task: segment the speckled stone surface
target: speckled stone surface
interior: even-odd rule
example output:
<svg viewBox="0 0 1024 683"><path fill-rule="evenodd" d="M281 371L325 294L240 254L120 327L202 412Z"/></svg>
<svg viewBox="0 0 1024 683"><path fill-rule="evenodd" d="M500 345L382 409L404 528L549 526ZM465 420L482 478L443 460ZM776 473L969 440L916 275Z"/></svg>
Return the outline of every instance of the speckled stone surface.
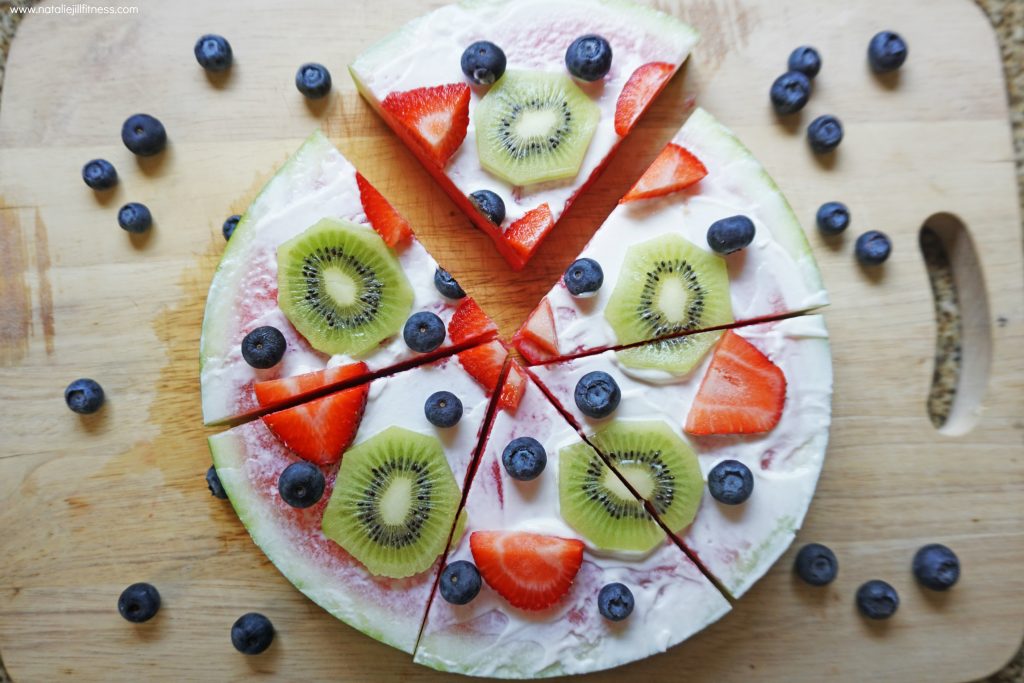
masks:
<svg viewBox="0 0 1024 683"><path fill-rule="evenodd" d="M938 426L944 422L949 413L959 372L961 328L959 306L947 255L938 239L929 239L925 233L922 237L922 246L928 264L931 284L936 297L936 311L938 339L933 385L928 403L931 420ZM998 37L1004 64L1010 108L1020 202L1024 216L1024 0L976 0L990 20ZM6 55L22 15L12 14L10 7L34 4L34 0L0 0L0 94L2 89ZM1024 646L1002 670L983 681L987 683L1024 683ZM0 657L0 683L12 683L5 671Z"/></svg>

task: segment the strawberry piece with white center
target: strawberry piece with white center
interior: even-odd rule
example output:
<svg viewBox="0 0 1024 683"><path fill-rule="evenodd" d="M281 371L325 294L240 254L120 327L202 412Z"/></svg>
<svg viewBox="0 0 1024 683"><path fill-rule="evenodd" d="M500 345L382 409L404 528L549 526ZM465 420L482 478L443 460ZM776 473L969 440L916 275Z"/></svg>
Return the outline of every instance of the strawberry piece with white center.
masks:
<svg viewBox="0 0 1024 683"><path fill-rule="evenodd" d="M391 92L381 103L381 107L395 125L400 126L405 132L436 165L443 166L464 141L469 121L470 87L464 83L454 83L441 86L419 88L404 92Z"/></svg>
<svg viewBox="0 0 1024 683"><path fill-rule="evenodd" d="M686 188L699 181L707 175L707 169L692 153L677 144L669 143L659 154L637 182L619 202L622 203L661 196Z"/></svg>
<svg viewBox="0 0 1024 683"><path fill-rule="evenodd" d="M370 385L365 384L336 392L290 408L264 415L262 419L265 425L292 451L301 458L320 465L333 464L339 460L343 451L351 444L362 417Z"/></svg>

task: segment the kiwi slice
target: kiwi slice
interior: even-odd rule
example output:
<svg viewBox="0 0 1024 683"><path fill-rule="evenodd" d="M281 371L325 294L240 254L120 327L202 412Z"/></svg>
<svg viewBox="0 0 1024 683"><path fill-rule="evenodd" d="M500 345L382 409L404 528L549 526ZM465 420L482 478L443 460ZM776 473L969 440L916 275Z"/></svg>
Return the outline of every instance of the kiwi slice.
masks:
<svg viewBox="0 0 1024 683"><path fill-rule="evenodd" d="M647 552L665 540L665 534L645 508L643 502L635 497L590 445L581 442L559 450L559 494L560 512L565 521L599 549Z"/></svg>
<svg viewBox="0 0 1024 683"><path fill-rule="evenodd" d="M600 117L600 109L567 75L556 73L521 71L508 71L486 94L475 109L474 118L478 155L482 166L491 173L517 186L573 177L577 175Z"/></svg>
<svg viewBox="0 0 1024 683"><path fill-rule="evenodd" d="M445 548L454 523L461 496L441 444L436 438L396 427L390 427L372 438L350 449L344 454L333 492L323 515L322 528L324 535L336 542L363 564L374 575L399 578L415 575L429 568Z"/></svg>
<svg viewBox="0 0 1024 683"><path fill-rule="evenodd" d="M666 527L674 533L687 527L696 515L704 489L704 483L697 457L688 444L663 421L618 421L610 423L590 440L640 496L650 503L655 513Z"/></svg>
<svg viewBox="0 0 1024 683"><path fill-rule="evenodd" d="M413 292L397 259L378 234L370 228L327 217L279 247L277 255L278 275L278 304L289 320L314 348L324 353L357 356L372 350L383 340L400 330L408 316L413 303Z"/></svg>
<svg viewBox="0 0 1024 683"><path fill-rule="evenodd" d="M621 272L605 309L605 316L617 335L619 344L629 344L727 324L733 322L726 263L720 256L703 250L677 234L669 233L630 247L626 252Z"/></svg>
<svg viewBox="0 0 1024 683"><path fill-rule="evenodd" d="M689 373L702 359L724 332L720 330L660 340L638 346L616 351L617 361L626 368L661 370L673 375L681 376Z"/></svg>

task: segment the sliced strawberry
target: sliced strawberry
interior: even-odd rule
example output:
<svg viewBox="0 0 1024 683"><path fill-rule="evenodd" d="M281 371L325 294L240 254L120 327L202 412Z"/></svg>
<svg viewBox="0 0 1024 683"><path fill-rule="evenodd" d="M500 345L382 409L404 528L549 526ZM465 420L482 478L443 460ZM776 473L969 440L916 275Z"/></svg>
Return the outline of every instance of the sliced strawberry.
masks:
<svg viewBox="0 0 1024 683"><path fill-rule="evenodd" d="M464 369L484 387L489 395L496 389L499 383L503 367L508 354L504 346L498 341L491 342L470 348L457 354L459 360Z"/></svg>
<svg viewBox="0 0 1024 683"><path fill-rule="evenodd" d="M487 584L514 606L522 609L541 610L555 603L569 590L582 563L584 546L583 541L525 532L497 531L476 531L470 535L470 548L477 567Z"/></svg>
<svg viewBox="0 0 1024 683"><path fill-rule="evenodd" d="M618 203L625 203L636 200L662 196L689 187L707 175L707 169L696 157L684 148L670 142L659 154L637 182Z"/></svg>
<svg viewBox="0 0 1024 683"><path fill-rule="evenodd" d="M492 336L497 331L497 327L491 318L485 314L472 298L466 297L461 302L450 320L448 327L448 336L453 344L459 344L476 339L481 339Z"/></svg>
<svg viewBox="0 0 1024 683"><path fill-rule="evenodd" d="M685 425L685 432L695 435L760 433L770 431L778 424L784 406L787 382L783 372L746 339L729 330L718 343L707 372L695 397Z"/></svg>
<svg viewBox="0 0 1024 683"><path fill-rule="evenodd" d="M522 336L531 341L543 351L558 356L557 336L553 311L548 298L544 297L532 313L522 329Z"/></svg>
<svg viewBox="0 0 1024 683"><path fill-rule="evenodd" d="M263 416L262 420L273 433L291 450L300 457L317 464L325 465L337 462L346 448L351 444L360 423L369 390L369 383L343 390L297 406Z"/></svg>
<svg viewBox="0 0 1024 683"><path fill-rule="evenodd" d="M389 93L381 103L382 108L401 124L431 159L440 166L444 165L462 143L466 135L469 119L470 87L464 83L420 88L408 91Z"/></svg>
<svg viewBox="0 0 1024 683"><path fill-rule="evenodd" d="M555 224L548 204L544 203L528 212L508 227L503 234L505 240L521 258L523 265L529 259L542 240Z"/></svg>
<svg viewBox="0 0 1024 683"><path fill-rule="evenodd" d="M368 368L364 362L356 362L290 377L264 381L256 383L253 388L260 407L273 407L293 399L298 399L319 389L325 388L358 378L368 373Z"/></svg>
<svg viewBox="0 0 1024 683"><path fill-rule="evenodd" d="M499 408L506 410L512 413L516 411L521 400L526 387L526 376L524 371L517 362L513 361L510 365L505 381L502 387L499 402Z"/></svg>
<svg viewBox="0 0 1024 683"><path fill-rule="evenodd" d="M413 232L409 224L391 205L360 173L356 172L356 179L360 194L360 199L365 213L371 225L380 235L388 246L393 248L400 243L412 236Z"/></svg>
<svg viewBox="0 0 1024 683"><path fill-rule="evenodd" d="M617 101L614 122L616 133L623 138L629 133L637 120L668 82L676 69L675 65L661 62L651 62L643 65L636 69L627 81Z"/></svg>

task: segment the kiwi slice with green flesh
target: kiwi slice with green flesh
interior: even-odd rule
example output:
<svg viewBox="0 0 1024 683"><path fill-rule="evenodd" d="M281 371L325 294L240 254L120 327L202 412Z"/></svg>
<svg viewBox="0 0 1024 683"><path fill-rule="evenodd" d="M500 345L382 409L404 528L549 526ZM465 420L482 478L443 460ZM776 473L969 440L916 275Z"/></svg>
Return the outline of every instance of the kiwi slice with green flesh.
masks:
<svg viewBox="0 0 1024 683"><path fill-rule="evenodd" d="M481 165L492 174L518 186L575 177L578 173L600 117L600 109L567 75L556 73L521 71L508 71L485 95L475 109L474 118L478 154Z"/></svg>
<svg viewBox="0 0 1024 683"><path fill-rule="evenodd" d="M408 317L413 301L413 292L398 260L377 233L367 227L328 217L279 247L277 255L278 275L278 304L289 320L314 348L324 353L358 356L372 350L383 340L399 331Z"/></svg>
<svg viewBox="0 0 1024 683"><path fill-rule="evenodd" d="M616 351L616 358L621 365L628 368L661 370L673 375L681 376L687 374L694 369L724 332L720 330L660 340L638 346Z"/></svg>
<svg viewBox="0 0 1024 683"><path fill-rule="evenodd" d="M669 233L630 247L625 254L621 271L604 313L607 320L617 335L617 343L626 344L657 339L681 333L726 325L733 321L726 263L720 256L703 250L677 234Z"/></svg>
<svg viewBox="0 0 1024 683"><path fill-rule="evenodd" d="M688 444L663 421L625 421L619 420L609 424L591 438L591 442L642 498L649 502L658 518L673 533L679 532L690 524L696 515L704 489L704 482L697 457Z"/></svg>
<svg viewBox="0 0 1024 683"><path fill-rule="evenodd" d="M374 575L399 578L415 575L429 568L446 548L461 498L459 488L448 464L442 445L436 438L396 427L390 427L372 438L348 450L343 456L336 483L322 520L322 531L357 559Z"/></svg>
<svg viewBox="0 0 1024 683"><path fill-rule="evenodd" d="M635 497L590 445L581 442L559 450L559 494L560 512L565 521L599 549L647 552L666 540L665 534L645 508L643 502Z"/></svg>

